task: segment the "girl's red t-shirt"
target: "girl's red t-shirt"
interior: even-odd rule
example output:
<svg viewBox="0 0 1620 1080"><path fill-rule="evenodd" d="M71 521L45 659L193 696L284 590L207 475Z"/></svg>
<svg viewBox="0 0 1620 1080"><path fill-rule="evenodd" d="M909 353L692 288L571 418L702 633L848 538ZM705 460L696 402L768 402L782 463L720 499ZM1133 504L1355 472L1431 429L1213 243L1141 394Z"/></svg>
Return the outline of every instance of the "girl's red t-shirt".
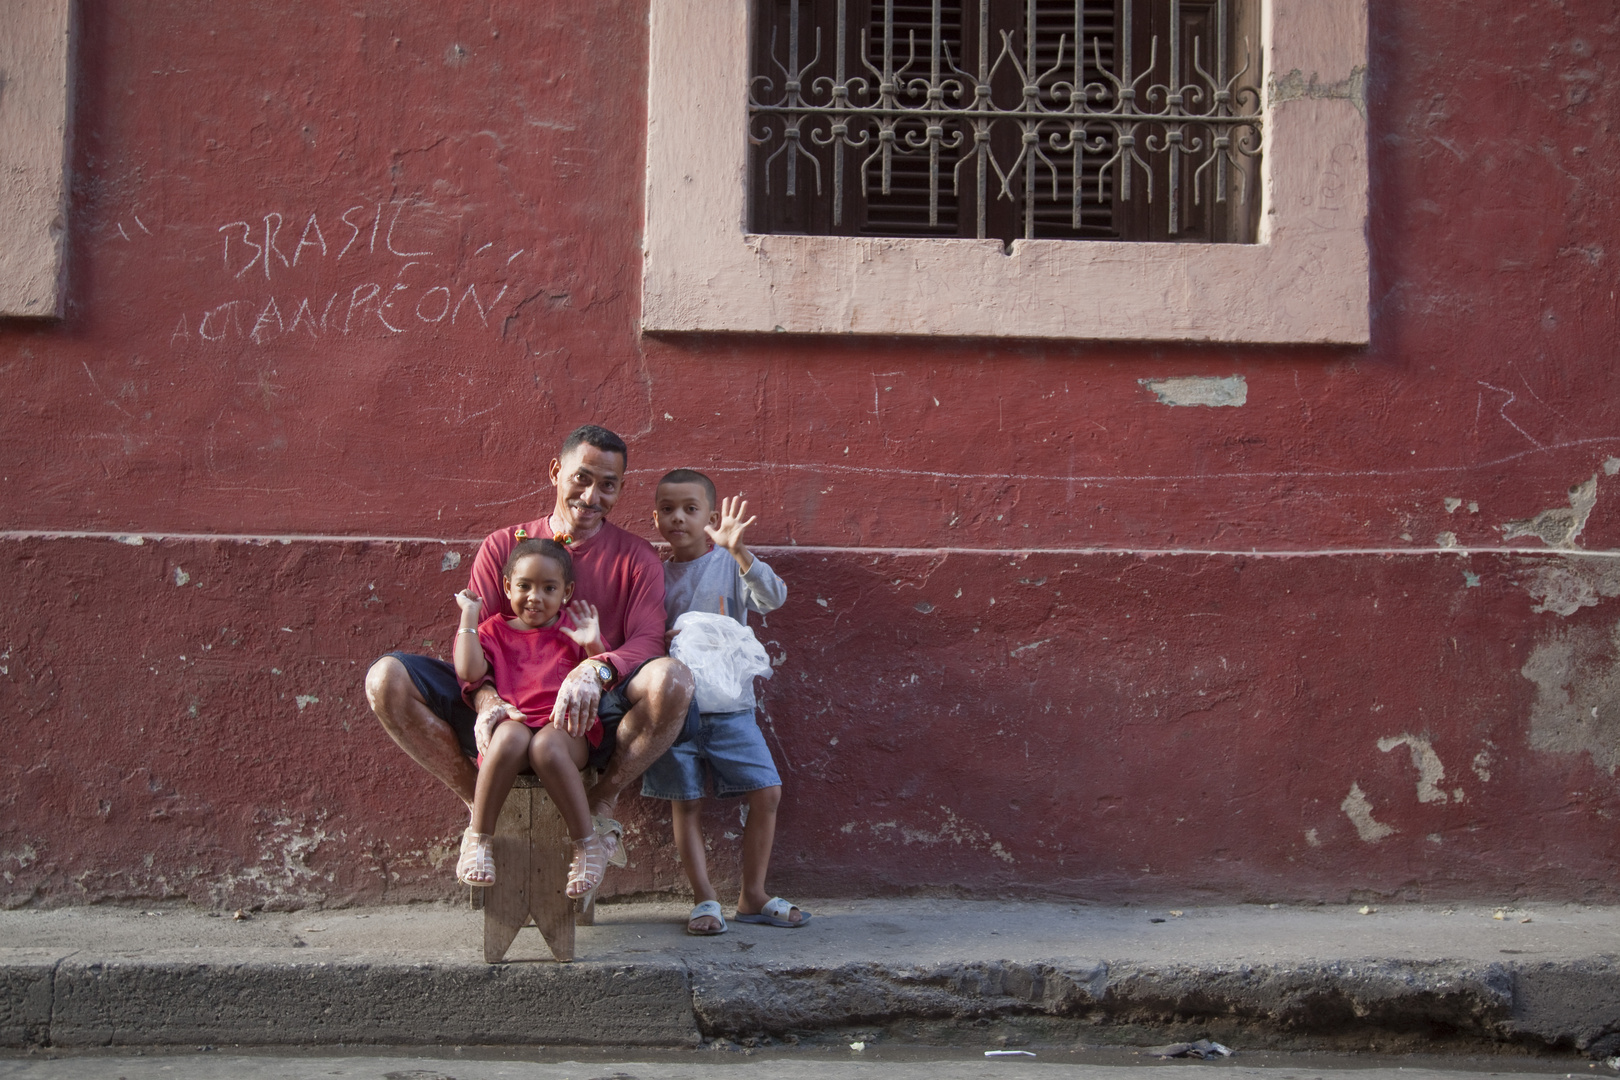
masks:
<svg viewBox="0 0 1620 1080"><path fill-rule="evenodd" d="M550 625L531 630L513 628L503 616L491 616L478 626L478 636L498 692L502 698L523 712L528 727L539 728L549 723L558 692L565 677L585 657L582 647L560 630L561 618ZM600 745L604 731L599 719L586 732L586 739L593 748Z"/></svg>

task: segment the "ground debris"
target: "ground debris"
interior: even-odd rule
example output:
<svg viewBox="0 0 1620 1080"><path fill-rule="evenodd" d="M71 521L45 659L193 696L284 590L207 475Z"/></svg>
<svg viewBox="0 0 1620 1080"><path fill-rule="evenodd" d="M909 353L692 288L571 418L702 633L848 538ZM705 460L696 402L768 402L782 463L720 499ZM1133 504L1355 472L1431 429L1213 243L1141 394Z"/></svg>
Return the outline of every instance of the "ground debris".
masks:
<svg viewBox="0 0 1620 1080"><path fill-rule="evenodd" d="M1201 1039L1194 1042L1174 1043L1146 1049L1142 1053L1159 1058L1170 1058L1193 1057L1204 1059L1232 1056L1234 1052L1229 1048L1219 1043L1206 1039Z"/></svg>

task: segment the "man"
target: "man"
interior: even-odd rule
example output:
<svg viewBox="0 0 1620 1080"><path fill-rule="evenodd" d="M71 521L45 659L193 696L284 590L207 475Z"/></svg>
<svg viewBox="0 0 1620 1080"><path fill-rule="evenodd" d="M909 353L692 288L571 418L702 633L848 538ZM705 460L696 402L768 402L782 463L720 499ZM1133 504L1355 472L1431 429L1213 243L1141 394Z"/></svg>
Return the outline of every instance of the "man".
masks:
<svg viewBox="0 0 1620 1080"><path fill-rule="evenodd" d="M551 721L582 732L593 713L604 721L604 739L590 760L602 773L587 795L600 830L608 834L613 861L621 865L621 831L613 817L618 796L674 743L692 706L693 680L685 666L664 655L664 584L661 564L650 544L605 520L619 496L627 462L627 447L615 433L591 424L571 432L550 464L550 479L557 491L550 516L501 530L486 537L474 561L468 588L483 599L486 615L512 616L501 586L501 567L521 537L553 537L570 549L576 574L575 598L591 602L599 611L601 634L610 651L580 662L564 680ZM506 708L491 683L471 687L458 683L452 665L431 657L395 652L380 659L367 671L366 690L372 709L395 742L471 807L478 775L470 759Z"/></svg>

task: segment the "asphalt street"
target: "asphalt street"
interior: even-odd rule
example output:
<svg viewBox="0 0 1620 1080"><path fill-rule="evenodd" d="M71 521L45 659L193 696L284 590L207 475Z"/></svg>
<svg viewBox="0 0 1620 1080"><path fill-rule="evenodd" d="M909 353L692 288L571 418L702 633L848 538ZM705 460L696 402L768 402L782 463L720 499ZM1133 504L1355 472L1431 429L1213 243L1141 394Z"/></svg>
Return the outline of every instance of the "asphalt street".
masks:
<svg viewBox="0 0 1620 1080"><path fill-rule="evenodd" d="M523 1060L520 1055L484 1058L461 1054L429 1057L415 1055L305 1056L297 1051L257 1054L200 1053L129 1055L14 1056L0 1059L0 1080L403 1080L707 1080L716 1076L728 1080L1205 1080L1193 1074L1218 1071L1210 1080L1471 1080L1593 1076L1614 1077L1615 1069L1586 1064L1571 1072L1569 1060L1515 1057L1458 1059L1456 1063L1325 1055L1269 1055L1264 1062L1161 1062L1134 1064L1100 1064L1083 1054L1043 1051L1036 1057L986 1059L981 1051L874 1047L869 1052L828 1048L749 1055L733 1052L701 1051L678 1054L602 1054L580 1061L577 1050L561 1060Z"/></svg>

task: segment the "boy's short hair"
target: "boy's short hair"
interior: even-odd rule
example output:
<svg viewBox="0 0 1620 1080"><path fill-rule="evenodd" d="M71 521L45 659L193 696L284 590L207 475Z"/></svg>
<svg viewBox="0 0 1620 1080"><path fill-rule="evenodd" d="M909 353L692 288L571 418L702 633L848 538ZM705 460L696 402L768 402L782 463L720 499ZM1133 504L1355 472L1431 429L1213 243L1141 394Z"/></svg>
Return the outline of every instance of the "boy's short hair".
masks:
<svg viewBox="0 0 1620 1080"><path fill-rule="evenodd" d="M685 468L678 468L667 473L658 481L658 487L667 484L701 484L707 496L711 510L717 508L718 504L716 487L710 478L704 474L696 470Z"/></svg>
<svg viewBox="0 0 1620 1080"><path fill-rule="evenodd" d="M604 452L617 453L628 467L628 449L623 439L613 432L599 425L587 424L576 429L565 438L558 453L558 460L563 459L574 449L582 445L590 445Z"/></svg>
<svg viewBox="0 0 1620 1080"><path fill-rule="evenodd" d="M515 566L520 559L532 555L540 555L554 560L562 567L565 584L573 584L575 580L571 555L563 545L552 539L546 538L529 538L518 543L509 555L502 571L502 579L509 579Z"/></svg>

